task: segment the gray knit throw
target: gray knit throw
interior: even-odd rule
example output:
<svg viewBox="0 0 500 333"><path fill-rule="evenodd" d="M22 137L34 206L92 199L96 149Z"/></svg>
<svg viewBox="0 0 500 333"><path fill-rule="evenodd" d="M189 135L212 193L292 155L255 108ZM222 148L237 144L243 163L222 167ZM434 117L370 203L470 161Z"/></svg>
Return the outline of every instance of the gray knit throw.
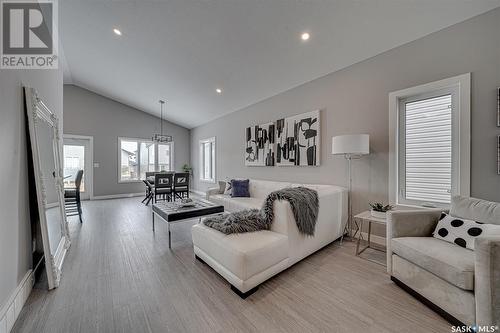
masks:
<svg viewBox="0 0 500 333"><path fill-rule="evenodd" d="M225 234L240 233L262 230L269 230L274 219L274 201L279 200L284 200L289 201L299 232L313 237L319 210L319 199L316 191L305 187L294 187L275 191L269 194L260 210L254 209L240 211L203 219L204 224Z"/></svg>

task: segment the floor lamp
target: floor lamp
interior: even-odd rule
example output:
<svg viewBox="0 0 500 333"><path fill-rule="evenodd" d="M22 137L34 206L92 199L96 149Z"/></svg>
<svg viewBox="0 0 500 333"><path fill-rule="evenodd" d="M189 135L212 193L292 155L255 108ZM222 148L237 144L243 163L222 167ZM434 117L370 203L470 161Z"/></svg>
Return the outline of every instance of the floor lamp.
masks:
<svg viewBox="0 0 500 333"><path fill-rule="evenodd" d="M361 158L364 155L369 154L369 135L365 134L358 134L354 135L346 135L336 136L332 138L332 155L343 155L348 162L349 177L348 192L348 220L343 230L341 241L342 241L345 234L351 236L353 226L352 203L352 160ZM354 237L357 233L354 233Z"/></svg>

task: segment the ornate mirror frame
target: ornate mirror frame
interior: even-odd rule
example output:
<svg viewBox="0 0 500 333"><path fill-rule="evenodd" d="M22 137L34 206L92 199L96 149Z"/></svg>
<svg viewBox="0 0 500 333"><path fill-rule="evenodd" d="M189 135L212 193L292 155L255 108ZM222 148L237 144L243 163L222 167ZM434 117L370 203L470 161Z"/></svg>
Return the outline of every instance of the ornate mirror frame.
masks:
<svg viewBox="0 0 500 333"><path fill-rule="evenodd" d="M70 241L68 225L64 205L64 197L63 174L60 155L61 151L61 134L59 130L59 126L58 119L43 102L33 88L25 87L24 90L31 148L37 200L37 205L42 237L45 262L49 290L59 286L63 261L70 246ZM39 142L39 135L37 127L42 122L48 124L53 130L53 143L54 162L55 168L54 177L58 198L61 217L61 238L54 254L51 251L46 212L47 205L46 190L43 183L41 165Z"/></svg>

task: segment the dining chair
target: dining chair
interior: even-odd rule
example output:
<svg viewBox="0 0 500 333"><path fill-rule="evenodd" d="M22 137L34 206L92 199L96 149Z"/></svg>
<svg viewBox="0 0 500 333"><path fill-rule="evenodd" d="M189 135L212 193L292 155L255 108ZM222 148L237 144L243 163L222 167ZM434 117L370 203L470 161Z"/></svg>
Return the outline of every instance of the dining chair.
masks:
<svg viewBox="0 0 500 333"><path fill-rule="evenodd" d="M147 206L153 198L154 196L154 186L147 180L143 180L144 185L145 183L146 189L146 193L145 197L142 201L143 204L146 201L145 205Z"/></svg>
<svg viewBox="0 0 500 333"><path fill-rule="evenodd" d="M157 197L160 196L164 199L163 200L171 201L173 197L173 174L165 173L155 173L154 192L154 198L155 204L157 201Z"/></svg>
<svg viewBox="0 0 500 333"><path fill-rule="evenodd" d="M154 184L154 175L158 172L154 172L155 171L151 172L146 172L145 175L145 180L149 181L152 184Z"/></svg>
<svg viewBox="0 0 500 333"><path fill-rule="evenodd" d="M176 197L180 199L181 199L185 197L189 198L189 180L190 174L188 173L175 173L174 176L174 182L173 180L174 185L173 189L174 193L174 201Z"/></svg>
<svg viewBox="0 0 500 333"><path fill-rule="evenodd" d="M79 217L80 223L82 223L82 216L81 199L80 192L81 184L83 176L83 170L78 170L75 177L75 188L65 188L64 191L65 210L67 216L74 216L78 215Z"/></svg>

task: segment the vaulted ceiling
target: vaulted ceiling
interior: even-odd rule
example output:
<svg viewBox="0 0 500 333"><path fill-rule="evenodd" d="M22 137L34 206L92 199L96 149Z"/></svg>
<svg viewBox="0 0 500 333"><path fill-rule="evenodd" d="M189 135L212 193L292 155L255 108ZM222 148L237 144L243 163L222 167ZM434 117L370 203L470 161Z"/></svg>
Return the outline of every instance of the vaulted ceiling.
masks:
<svg viewBox="0 0 500 333"><path fill-rule="evenodd" d="M159 99L167 100L167 120L191 128L342 68L500 6L500 0L231 0L159 0L153 1L65 0L59 2L61 14L60 31L65 60L64 69L65 83L72 83L152 114L159 115ZM309 40L304 41L300 38L303 31L310 34ZM115 27L123 34L119 36L113 32ZM216 92L217 87L223 90L221 94Z"/></svg>

